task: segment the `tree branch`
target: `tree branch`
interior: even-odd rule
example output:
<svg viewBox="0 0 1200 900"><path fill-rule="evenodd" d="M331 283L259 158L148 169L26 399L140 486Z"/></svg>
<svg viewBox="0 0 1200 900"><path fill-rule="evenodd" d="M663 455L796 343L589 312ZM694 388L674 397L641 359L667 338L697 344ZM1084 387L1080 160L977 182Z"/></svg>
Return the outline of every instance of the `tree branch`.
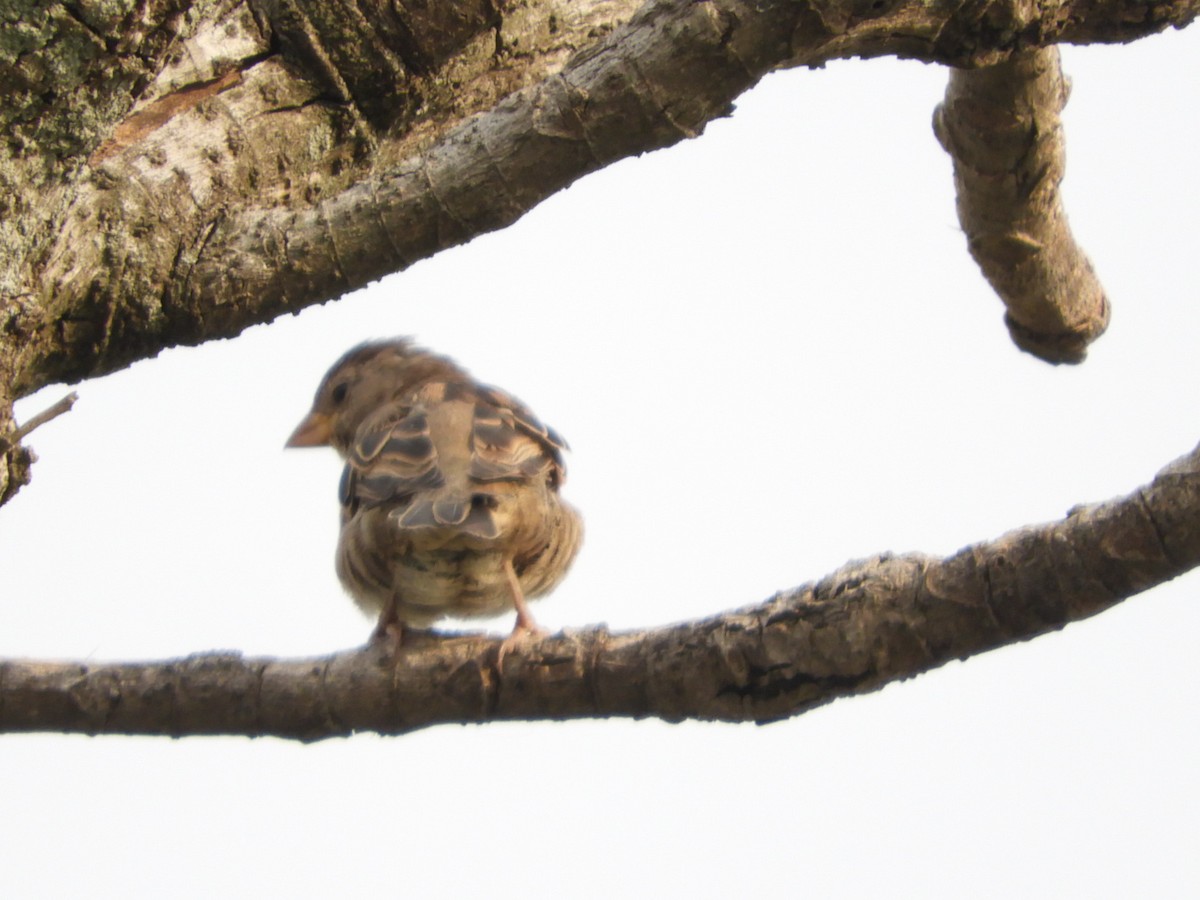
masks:
<svg viewBox="0 0 1200 900"><path fill-rule="evenodd" d="M9 435L0 435L0 453L7 452L11 447L15 446L36 429L69 411L78 399L78 393L71 392L43 411L35 415L18 427Z"/></svg>
<svg viewBox="0 0 1200 900"><path fill-rule="evenodd" d="M498 641L484 637L420 635L393 660L366 648L308 660L245 659L235 654L208 654L159 663L113 664L13 661L0 664L0 730L162 735L236 734L313 740L368 731L396 735L436 724L613 716L765 722L790 717L843 696L865 693L949 662L1064 627L1200 565L1200 447L1163 469L1152 483L1116 500L1075 509L1059 522L1022 529L967 548L948 558L882 555L847 565L819 582L781 593L762 604L707 619L639 632L611 634L601 627L565 632L507 653L497 668Z"/></svg>
<svg viewBox="0 0 1200 900"><path fill-rule="evenodd" d="M49 407L18 426L13 423L11 406L7 404L0 405L0 506L30 481L30 470L37 457L32 450L21 445L25 437L41 426L70 410L79 397L73 391Z"/></svg>
<svg viewBox="0 0 1200 900"><path fill-rule="evenodd" d="M1194 19L1200 0L1146 4L1084 0L1046 7L1012 2L958 8L909 0L880 3L707 0L651 0L627 22L576 54L558 71L521 90L399 158L384 135L374 147L348 139L312 168L303 202L264 202L259 193L292 192L291 185L241 194L228 186L262 184L271 166L256 160L244 137L271 120L269 97L296 95L284 108L312 118L308 143L321 146L359 121L341 99L280 80L286 71L272 58L256 62L220 97L238 126L221 148L192 135L201 118L218 118L209 106L177 117L154 133L162 143L191 148L197 161L163 166L140 143L113 154L80 187L57 239L28 281L41 287L40 312L9 326L22 340L12 382L18 397L54 380L70 381L108 372L168 347L235 335L246 327L330 299L482 233L508 225L549 195L606 164L698 135L709 120L729 113L733 99L772 70L848 57L891 55L966 66L1000 63L1016 50L1062 42L1125 41ZM165 228L161 206L166 190L181 193ZM106 239L83 241L102 210ZM163 177L193 177L190 187Z"/></svg>
<svg viewBox="0 0 1200 900"><path fill-rule="evenodd" d="M934 114L934 133L953 159L960 220L972 255L1008 309L1005 319L1013 339L1020 348L1050 362L1082 362L1088 345L1102 334L1109 321L1109 303L1091 265L1071 234L1058 188L1065 172L1066 156L1060 114L1070 92L1055 47L1016 53L1004 62L977 70L952 70L945 100Z"/></svg>

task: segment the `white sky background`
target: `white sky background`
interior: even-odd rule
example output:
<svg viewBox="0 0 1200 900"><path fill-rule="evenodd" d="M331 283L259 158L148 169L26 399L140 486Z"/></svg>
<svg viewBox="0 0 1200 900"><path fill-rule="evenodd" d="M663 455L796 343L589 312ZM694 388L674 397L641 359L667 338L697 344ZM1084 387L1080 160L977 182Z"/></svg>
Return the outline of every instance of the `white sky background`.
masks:
<svg viewBox="0 0 1200 900"><path fill-rule="evenodd" d="M1002 308L969 259L954 212L950 167L928 124L946 83L944 69L883 59L773 75L698 140L599 172L545 203L512 228L439 256L346 299L200 349L175 351L82 387L75 411L36 432L34 483L0 513L0 656L150 660L221 648L276 655L318 654L362 643L370 630L333 575L338 464L332 452L281 450L328 365L361 339L407 333L523 399L573 443L567 494L585 513L588 541L567 583L533 609L545 626L647 627L749 604L879 550L943 553L1132 489L1200 441L1197 285L1200 28L1122 47L1066 50L1075 92L1067 110L1069 216L1115 303L1112 325L1081 368L1052 368L1014 349L1001 322ZM364 736L305 747L277 740L5 736L0 741L0 888L7 897L247 896L726 897L1186 897L1200 892L1200 720L1196 700L1197 577L1193 574L1081 624L768 727L618 721L443 727L393 740ZM25 419L65 392L55 386L18 406Z"/></svg>

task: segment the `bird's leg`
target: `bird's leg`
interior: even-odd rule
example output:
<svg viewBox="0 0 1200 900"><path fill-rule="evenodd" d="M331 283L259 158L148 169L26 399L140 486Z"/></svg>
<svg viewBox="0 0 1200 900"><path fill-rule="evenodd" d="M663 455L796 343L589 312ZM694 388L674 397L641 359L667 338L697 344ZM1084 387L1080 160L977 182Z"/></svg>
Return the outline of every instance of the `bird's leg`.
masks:
<svg viewBox="0 0 1200 900"><path fill-rule="evenodd" d="M403 642L405 633L404 625L398 617L397 598L394 594L383 610L369 640L369 645L382 647L388 655L392 655L398 651Z"/></svg>
<svg viewBox="0 0 1200 900"><path fill-rule="evenodd" d="M506 653L527 637L538 637L548 635L547 631L539 626L530 612L517 576L513 567L512 561L509 559L504 562L504 571L517 615L513 630L509 636L502 641L498 652L497 667L501 667Z"/></svg>
<svg viewBox="0 0 1200 900"><path fill-rule="evenodd" d="M511 560L506 560L504 564L504 570L509 586L517 616L513 631L513 636L524 633L542 637L548 633L537 624L530 611Z"/></svg>

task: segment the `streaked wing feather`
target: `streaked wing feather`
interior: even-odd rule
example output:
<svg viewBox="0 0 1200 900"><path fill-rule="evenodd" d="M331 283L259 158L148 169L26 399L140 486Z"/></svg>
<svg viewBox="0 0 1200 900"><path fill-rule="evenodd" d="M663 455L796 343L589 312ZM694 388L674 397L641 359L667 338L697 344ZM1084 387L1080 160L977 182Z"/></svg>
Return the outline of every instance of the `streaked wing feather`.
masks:
<svg viewBox="0 0 1200 900"><path fill-rule="evenodd" d="M518 400L500 389L488 386L479 386L477 394L480 399L496 408L511 412L519 429L543 443L549 448L560 451L569 450L569 445L555 430L545 425L523 404Z"/></svg>
<svg viewBox="0 0 1200 900"><path fill-rule="evenodd" d="M557 433L543 425L530 411L514 398L495 388L482 387L478 390L472 437L471 477L479 482L524 481L547 475L554 486L558 486L566 475L562 454L567 445Z"/></svg>
<svg viewBox="0 0 1200 900"><path fill-rule="evenodd" d="M444 481L438 466L437 451L430 437L426 415L420 407L398 404L392 404L370 417L360 428L348 458L347 468L351 470L343 479L346 484L346 495L343 499L343 505L361 504L371 506L389 502L420 491L439 487Z"/></svg>
<svg viewBox="0 0 1200 900"><path fill-rule="evenodd" d="M338 497L340 504L344 507L352 507L355 501L356 481L354 469L348 462L343 468L338 487Z"/></svg>

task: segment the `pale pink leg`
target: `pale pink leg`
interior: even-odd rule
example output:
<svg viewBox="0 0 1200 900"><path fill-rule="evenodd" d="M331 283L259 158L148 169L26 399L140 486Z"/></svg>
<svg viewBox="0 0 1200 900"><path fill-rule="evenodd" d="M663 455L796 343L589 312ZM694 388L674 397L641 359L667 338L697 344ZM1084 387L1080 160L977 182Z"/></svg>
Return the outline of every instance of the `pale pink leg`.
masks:
<svg viewBox="0 0 1200 900"><path fill-rule="evenodd" d="M369 640L369 644L383 646L388 653L395 653L403 643L405 633L404 624L398 619L396 599L395 596L381 614Z"/></svg>
<svg viewBox="0 0 1200 900"><path fill-rule="evenodd" d="M547 631L539 626L530 612L511 560L505 560L504 570L509 586L517 616L513 631L500 645L497 662L498 667L502 666L505 655L527 637L539 637L547 635Z"/></svg>

